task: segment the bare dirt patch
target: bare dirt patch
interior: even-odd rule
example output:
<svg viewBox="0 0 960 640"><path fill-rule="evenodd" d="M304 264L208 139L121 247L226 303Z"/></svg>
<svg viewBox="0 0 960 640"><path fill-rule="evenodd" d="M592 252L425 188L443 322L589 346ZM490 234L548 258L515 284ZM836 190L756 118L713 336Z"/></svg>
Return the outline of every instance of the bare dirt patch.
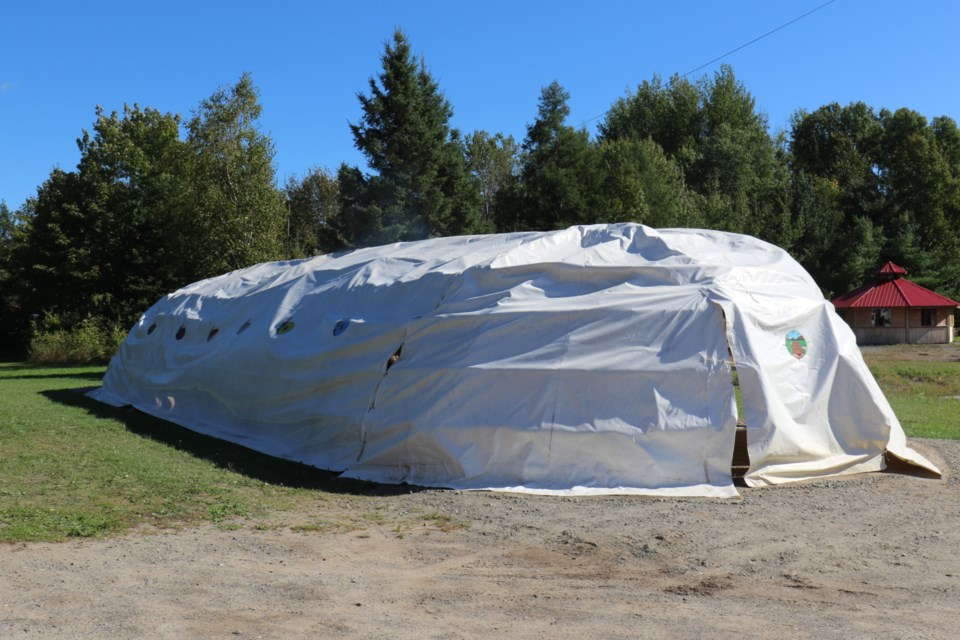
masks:
<svg viewBox="0 0 960 640"><path fill-rule="evenodd" d="M5 638L486 638L788 637L793 638L956 638L960 613L960 463L960 441L915 440L911 443L946 472L941 480L886 473L767 489L741 489L742 499L562 498L432 490L375 498L385 512L408 525L383 524L341 533L289 529L257 530L248 523L234 531L211 526L175 532L147 532L101 541L0 546L0 637ZM331 502L330 509L347 508L347 503Z"/></svg>
<svg viewBox="0 0 960 640"><path fill-rule="evenodd" d="M960 362L960 345L953 343L945 343L941 344L860 346L860 349L866 359L903 361L950 362Z"/></svg>

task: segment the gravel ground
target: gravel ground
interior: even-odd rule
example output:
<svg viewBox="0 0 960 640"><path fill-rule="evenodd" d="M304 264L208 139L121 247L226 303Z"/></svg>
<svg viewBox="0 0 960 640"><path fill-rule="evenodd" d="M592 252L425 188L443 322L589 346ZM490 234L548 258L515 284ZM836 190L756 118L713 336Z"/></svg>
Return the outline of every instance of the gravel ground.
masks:
<svg viewBox="0 0 960 640"><path fill-rule="evenodd" d="M942 480L890 473L764 489L741 489L742 499L564 498L431 490L374 498L387 514L409 526L379 525L341 534L243 527L232 532L211 526L173 532L144 532L108 540L0 546L0 638L485 638L489 637L532 638L957 638L960 620L960 442L914 440L910 443L945 471ZM446 514L468 526L447 531L415 516L425 513Z"/></svg>

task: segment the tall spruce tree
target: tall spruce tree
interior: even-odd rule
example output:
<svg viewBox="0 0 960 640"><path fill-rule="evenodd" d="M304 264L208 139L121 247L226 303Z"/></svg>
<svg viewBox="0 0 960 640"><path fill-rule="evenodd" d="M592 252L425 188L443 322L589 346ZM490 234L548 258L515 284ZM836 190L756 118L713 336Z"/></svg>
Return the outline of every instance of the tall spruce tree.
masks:
<svg viewBox="0 0 960 640"><path fill-rule="evenodd" d="M587 131L567 125L569 93L555 81L542 89L535 121L529 125L521 149L521 160L517 176L508 189L503 189L497 203L496 219L498 228L503 231L524 230L547 230L563 228L572 225L593 222L595 192L593 183L596 154Z"/></svg>
<svg viewBox="0 0 960 640"><path fill-rule="evenodd" d="M339 173L341 197L338 231L349 246L361 246L472 232L480 228L480 197L477 182L468 172L458 133L449 126L452 109L422 60L415 59L405 34L397 29L381 57L383 71L369 82L369 95L358 94L363 113L358 124L350 124L356 146L364 155L374 174L366 175L355 168L342 167Z"/></svg>

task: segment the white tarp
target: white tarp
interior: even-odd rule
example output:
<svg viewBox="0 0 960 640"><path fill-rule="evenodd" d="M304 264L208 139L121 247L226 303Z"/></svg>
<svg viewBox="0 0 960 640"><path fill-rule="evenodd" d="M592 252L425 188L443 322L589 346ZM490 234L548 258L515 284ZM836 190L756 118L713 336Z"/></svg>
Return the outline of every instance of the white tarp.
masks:
<svg viewBox="0 0 960 640"><path fill-rule="evenodd" d="M657 230L634 224L580 226L555 232L443 238L385 246L292 262L262 264L190 285L165 297L147 311L122 345L94 397L114 405L129 405L189 428L271 454L364 479L432 486L578 494L607 493L734 496L731 463L737 418L730 362L736 361L745 408L751 465L745 482L755 485L883 468L885 451L935 472L935 467L907 447L901 427L861 358L853 336L806 272L782 250L750 237L713 231Z"/></svg>

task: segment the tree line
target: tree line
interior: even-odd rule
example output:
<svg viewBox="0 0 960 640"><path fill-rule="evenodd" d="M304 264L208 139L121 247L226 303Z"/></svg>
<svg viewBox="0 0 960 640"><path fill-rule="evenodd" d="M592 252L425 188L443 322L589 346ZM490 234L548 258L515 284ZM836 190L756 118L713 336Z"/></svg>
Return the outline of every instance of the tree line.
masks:
<svg viewBox="0 0 960 640"><path fill-rule="evenodd" d="M362 114L350 131L370 170L343 164L335 171L315 168L281 186L276 180L273 141L260 130L258 92L248 74L202 101L189 119L136 105L109 114L97 106L94 125L79 138L80 161L73 171L54 169L33 197L15 212L0 204L0 338L8 347L25 345L36 327L72 326L87 320L130 326L159 296L188 283L255 263L444 235L556 229L578 224L633 221L656 227L711 228L754 235L785 248L808 269L829 297L861 284L883 259L906 266L914 279L956 299L960 291L960 130L950 117L927 118L910 109L877 110L863 103L831 104L794 114L789 131L772 136L755 100L728 66L698 80L653 77L614 102L594 132L569 124L568 92L556 81L544 87L524 140L480 130L464 134L450 126L454 110L404 34L398 30L383 48L381 70L358 95Z"/></svg>

